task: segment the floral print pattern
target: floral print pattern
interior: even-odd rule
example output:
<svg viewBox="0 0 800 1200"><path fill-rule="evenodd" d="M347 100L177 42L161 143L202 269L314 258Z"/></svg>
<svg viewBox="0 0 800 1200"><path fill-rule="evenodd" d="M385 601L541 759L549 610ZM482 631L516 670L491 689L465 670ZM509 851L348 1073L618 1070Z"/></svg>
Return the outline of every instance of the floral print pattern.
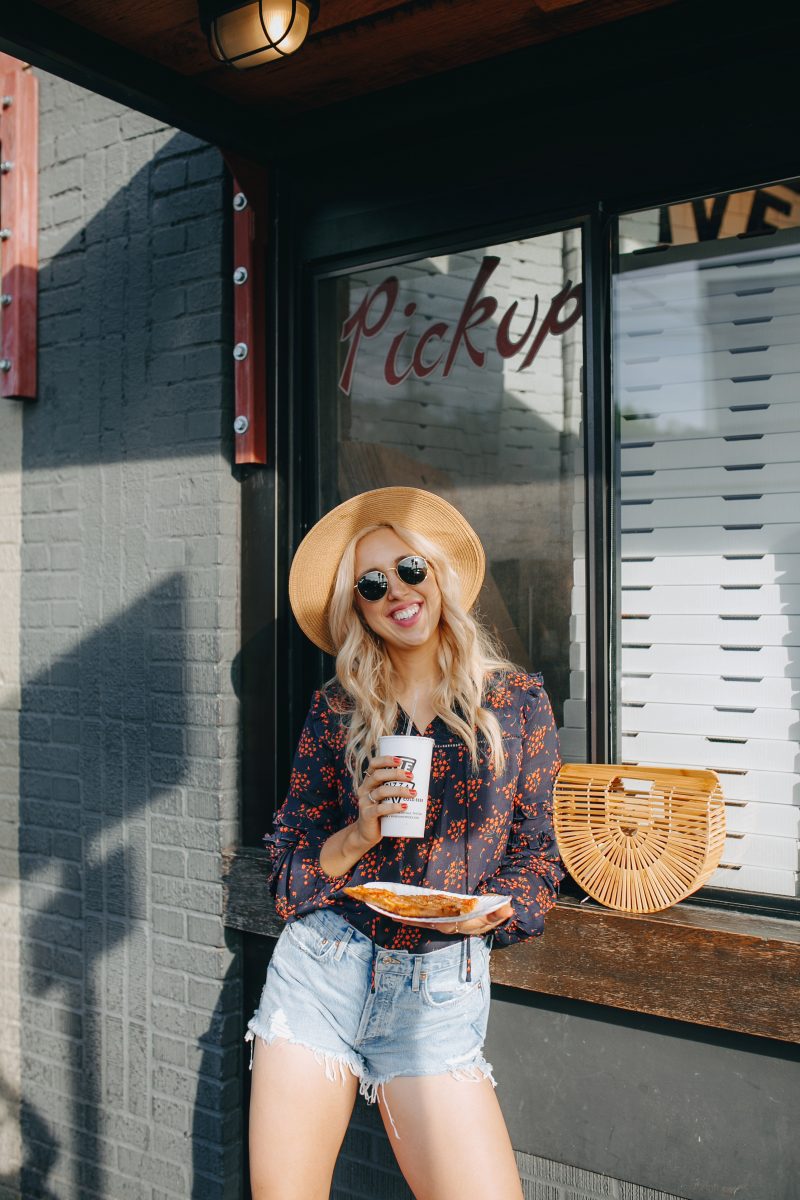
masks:
<svg viewBox="0 0 800 1200"><path fill-rule="evenodd" d="M506 768L498 772L485 747L480 755L478 774L473 773L466 746L437 717L423 733L435 739L424 839L385 838L342 877L329 878L318 863L322 845L333 832L358 819L357 801L344 758L346 736L341 714L342 693L335 688L316 692L297 747L287 798L275 817L274 832L264 838L271 857L270 883L279 915L288 922L316 909L333 908L380 946L422 953L452 941L451 935L386 919L341 892L344 886L380 880L475 894L499 892L510 896L515 915L495 931L495 943L501 946L542 934L546 912L554 905L563 871L552 826L552 787L560 766L558 738L550 703L539 676L517 672L490 683L483 702L500 721L507 754ZM402 715L396 731L403 732Z"/></svg>

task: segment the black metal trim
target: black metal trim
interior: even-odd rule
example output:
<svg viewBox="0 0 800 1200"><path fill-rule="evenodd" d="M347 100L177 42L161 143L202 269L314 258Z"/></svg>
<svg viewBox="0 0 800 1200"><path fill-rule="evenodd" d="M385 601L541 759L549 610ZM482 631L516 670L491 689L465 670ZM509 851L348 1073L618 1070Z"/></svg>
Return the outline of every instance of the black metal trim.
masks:
<svg viewBox="0 0 800 1200"><path fill-rule="evenodd" d="M617 566L616 529L612 499L616 492L613 466L615 454L610 379L610 221L599 204L593 218L587 224L584 244L585 344L584 458L586 519L585 544L587 615L586 695L587 699L587 762L614 762L614 726L615 706L612 702L612 658L614 643L612 639L613 587Z"/></svg>
<svg viewBox="0 0 800 1200"><path fill-rule="evenodd" d="M800 898L779 896L769 893L746 892L732 889L705 886L686 900L694 905L700 905L717 909L795 920L800 920Z"/></svg>
<svg viewBox="0 0 800 1200"><path fill-rule="evenodd" d="M752 915L795 920L800 920L800 899L775 895L770 893L747 892L731 889L705 886L677 903L711 908L717 911L727 911ZM581 903L585 901L600 908L604 907L588 895L571 876L567 876L561 885L560 891L563 896L572 898Z"/></svg>
<svg viewBox="0 0 800 1200"><path fill-rule="evenodd" d="M425 257L466 251L573 229L581 230L584 265L584 284L587 247L590 237L591 218L585 213L570 212L559 216L549 215L535 221L507 218L485 222L479 227L472 223L465 225L461 230L450 228L446 235L434 233L389 245L344 254L323 256L306 262L303 287L308 297L307 314L308 327L315 331L312 353L306 357L308 366L304 388L313 409L313 421L307 428L314 428L313 452L316 457L320 450L318 392L311 365L318 360L318 289L321 282L350 274L354 271L390 268ZM307 517L303 523L303 532L319 517L319 497L317 489L306 487L304 491ZM332 674L333 660L310 648L316 668L316 685ZM587 356L587 305L583 312L584 342L584 372ZM595 390L602 408L608 387L604 384ZM320 477L318 460L315 456L313 470L314 481ZM586 394L583 395L583 420L585 425L587 414ZM591 697L587 691L587 714L592 710Z"/></svg>
<svg viewBox="0 0 800 1200"><path fill-rule="evenodd" d="M636 251L631 255L620 255L618 244L619 222L621 218L638 210L627 209L614 215L611 221L612 251L609 286L613 285L613 277L651 266L651 260L659 265L712 260L724 255L729 261L734 244L742 235L696 243L661 244ZM800 920L800 897L780 896L771 893L751 892L706 885L687 899L690 903L719 909ZM796 247L797 228L769 232L769 241L765 249L768 256L771 250L789 245ZM619 647L619 590L615 585L611 594L615 623L612 664L616 664ZM609 391L609 401L612 407L613 436L615 459L620 455L619 416L614 400L613 391ZM621 536L617 528L615 554L617 563L621 563ZM620 701L618 690L610 710L615 716L618 712ZM751 185L744 184L731 193L750 190ZM614 463L614 480L619 481L618 463ZM615 737L615 747L612 761L620 758ZM752 253L752 240L748 237L748 253ZM674 200L663 201L665 205L681 202ZM784 180L775 179L774 184L786 184Z"/></svg>
<svg viewBox="0 0 800 1200"><path fill-rule="evenodd" d="M360 248L334 254L315 254L307 259L306 264L314 279L331 278L350 274L355 270L370 270L399 266L422 257L450 254L563 231L572 228L582 228L588 218L586 207L556 212L543 212L533 222L530 216L517 216L492 219L486 218L479 223L470 217L460 217L456 209L449 208L447 229L378 243L367 242Z"/></svg>

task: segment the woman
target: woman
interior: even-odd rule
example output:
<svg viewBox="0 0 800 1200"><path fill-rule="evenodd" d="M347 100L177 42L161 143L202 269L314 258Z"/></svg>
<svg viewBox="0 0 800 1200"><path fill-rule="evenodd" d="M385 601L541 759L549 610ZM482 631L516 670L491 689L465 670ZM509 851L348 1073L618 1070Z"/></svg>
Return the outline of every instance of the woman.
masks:
<svg viewBox="0 0 800 1200"><path fill-rule="evenodd" d="M250 1132L251 1183L254 1200L325 1200L358 1088L370 1100L377 1099L401 1169L417 1200L522 1200L514 1157L482 1049L488 1016L490 943L506 945L540 933L562 876L551 824L552 783L559 766L556 729L541 677L524 674L500 657L486 632L468 615L484 578L484 555L478 537L457 510L437 496L412 488L384 488L353 498L328 514L307 534L293 562L289 594L298 623L315 644L336 656L336 679L315 695L298 747L287 800L275 818L275 833L266 840L273 856L271 882L278 912L288 923L273 954L260 1004L246 1035L253 1044ZM341 889L372 880L401 882L477 895L498 893L510 899L490 914L434 926L382 918ZM396 784L410 779L397 760L376 753L379 735L405 731L410 723L435 741L424 839L381 838L380 818L396 808Z"/></svg>

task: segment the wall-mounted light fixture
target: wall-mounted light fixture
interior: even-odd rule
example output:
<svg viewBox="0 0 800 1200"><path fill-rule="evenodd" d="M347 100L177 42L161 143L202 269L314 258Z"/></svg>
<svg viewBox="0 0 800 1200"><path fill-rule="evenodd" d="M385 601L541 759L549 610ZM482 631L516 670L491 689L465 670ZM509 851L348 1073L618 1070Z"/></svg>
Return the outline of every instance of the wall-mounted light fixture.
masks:
<svg viewBox="0 0 800 1200"><path fill-rule="evenodd" d="M201 25L207 36L211 53L227 65L242 69L256 66L285 57L297 51L305 39L319 8L318 0L219 0L199 0L199 12Z"/></svg>

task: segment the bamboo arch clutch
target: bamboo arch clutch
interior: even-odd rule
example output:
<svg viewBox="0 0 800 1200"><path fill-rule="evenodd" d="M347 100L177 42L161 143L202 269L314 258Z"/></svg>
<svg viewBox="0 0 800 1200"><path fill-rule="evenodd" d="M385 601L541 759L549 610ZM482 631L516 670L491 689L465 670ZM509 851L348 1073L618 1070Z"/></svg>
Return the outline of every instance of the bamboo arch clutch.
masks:
<svg viewBox="0 0 800 1200"><path fill-rule="evenodd" d="M589 895L607 907L630 912L652 912L662 910L692 894L708 880L720 862L725 839L725 813L721 788L716 773L710 770L674 769L595 764L564 764L556 781L554 795L554 824L559 850L572 877Z"/></svg>

